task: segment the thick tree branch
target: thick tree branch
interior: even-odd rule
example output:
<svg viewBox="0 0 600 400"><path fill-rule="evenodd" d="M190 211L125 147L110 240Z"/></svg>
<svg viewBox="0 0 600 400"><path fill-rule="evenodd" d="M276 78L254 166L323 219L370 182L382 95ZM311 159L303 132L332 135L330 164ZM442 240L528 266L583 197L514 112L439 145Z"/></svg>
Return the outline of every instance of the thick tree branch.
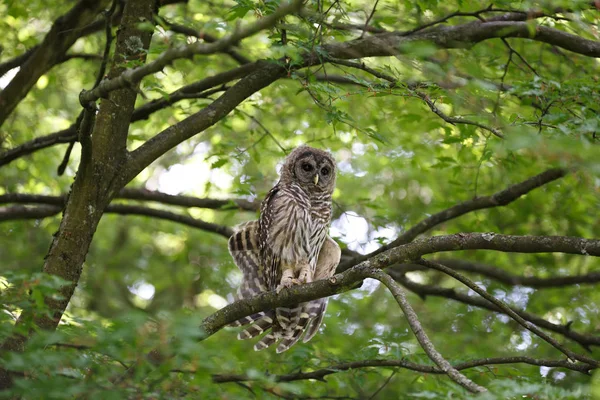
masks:
<svg viewBox="0 0 600 400"><path fill-rule="evenodd" d="M337 270L342 271L354 265L375 255L390 249L410 242L420 235L440 224L477 210L502 206L506 206L531 191L548 183L561 178L566 175L567 170L563 169L550 169L526 180L510 186L503 190L492 195L475 198L458 204L435 214L423 220L402 234L392 242L383 246L369 254L356 257L339 265Z"/></svg>
<svg viewBox="0 0 600 400"><path fill-rule="evenodd" d="M419 364L404 360L389 360L385 359L381 360L375 359L334 364L327 367L308 372L300 372L281 375L273 375L267 374L264 378L276 382L289 382L312 379L324 382L326 376L337 373L356 369L381 367L388 368L401 368L426 374L445 374L442 370L435 366ZM453 364L453 368L457 370L464 370L483 366L494 365L507 365L520 363L537 366L542 366L554 368L562 368L583 373L587 375L596 368L585 364L573 363L566 360L560 360L538 359L530 357L518 356L513 357L497 357L478 359L460 363ZM215 383L223 383L253 381L263 379L258 377L252 377L241 374L213 374L211 380ZM196 371L177 370L172 372L196 373Z"/></svg>
<svg viewBox="0 0 600 400"><path fill-rule="evenodd" d="M452 26L439 26L411 33L394 32L379 34L343 43L335 43L324 46L327 54L331 57L343 59L355 59L368 57L394 56L403 52L402 47L408 44L423 41L429 42L441 48L467 48L486 40L497 38L523 38L558 46L564 49L590 57L600 57L600 42L590 40L553 28L538 26L532 31L528 22L507 20L499 20L488 22L476 21L470 23ZM508 14L498 19L516 18L512 14Z"/></svg>
<svg viewBox="0 0 600 400"><path fill-rule="evenodd" d="M429 238L415 241L386 251L370 258L340 274L334 275L331 279L294 287L280 292L280 298L273 292L264 293L251 299L240 300L218 311L202 323L202 328L207 337L213 334L226 325L245 316L268 309L294 304L332 295L350 289L346 285L351 285L363 279L369 273L371 268L384 268L394 264L418 259L423 255L446 251L469 250L492 250L506 252L533 253L558 252L562 253L600 257L600 240L586 239L573 237L531 236L518 236L487 233L462 233L453 235L436 236ZM338 286L345 286L343 291Z"/></svg>
<svg viewBox="0 0 600 400"><path fill-rule="evenodd" d="M150 139L137 149L131 152L127 169L122 177L123 186L130 181L155 160L166 152L185 140L204 130L218 122L242 102L256 92L269 85L287 73L285 69L274 63L268 62L260 62L261 67L243 78L207 107L174 125L167 128Z"/></svg>

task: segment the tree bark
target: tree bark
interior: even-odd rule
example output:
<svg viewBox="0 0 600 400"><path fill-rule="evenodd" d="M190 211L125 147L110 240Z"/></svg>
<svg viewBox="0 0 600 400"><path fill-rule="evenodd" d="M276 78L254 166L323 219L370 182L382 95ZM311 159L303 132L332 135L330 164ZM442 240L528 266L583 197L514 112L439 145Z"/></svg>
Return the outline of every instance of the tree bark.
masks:
<svg viewBox="0 0 600 400"><path fill-rule="evenodd" d="M56 328L73 294L81 274L84 261L97 226L107 205L120 188L116 183L127 158L126 145L129 123L137 95L136 84L110 93L102 102L90 137L83 132L80 139L82 143L82 156L76 177L64 211L62 221L43 263L43 272L57 276L72 283L60 289L61 300L46 298L45 302L52 312L51 316L43 314L33 315L28 311L23 312L17 322L17 328L32 320L37 328L52 330ZM144 20L151 22L153 13L156 9L155 0L131 0L126 3L117 38L115 53L108 78L118 77L125 69L126 63L131 61L144 62L153 32L138 29L138 24ZM3 343L1 349L5 351L23 351L29 333L15 335ZM12 383L10 373L0 369L0 389L9 387Z"/></svg>

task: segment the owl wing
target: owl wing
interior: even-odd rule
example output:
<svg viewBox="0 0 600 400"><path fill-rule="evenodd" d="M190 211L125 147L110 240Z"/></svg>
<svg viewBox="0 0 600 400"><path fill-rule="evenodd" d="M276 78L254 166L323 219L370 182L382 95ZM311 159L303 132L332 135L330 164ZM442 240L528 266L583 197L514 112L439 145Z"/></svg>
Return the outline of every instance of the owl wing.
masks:
<svg viewBox="0 0 600 400"><path fill-rule="evenodd" d="M262 292L267 291L267 286L260 271L260 256L258 243L259 237L258 231L259 227L259 223L255 220L241 224L234 228L234 233L230 238L228 243L229 251L236 265L242 273L243 277L242 282L238 290L237 298L250 298ZM269 327L272 322L271 316L273 311L257 313L243 318L231 324L231 326L239 326L253 323L257 327L252 326L238 335L239 339L245 339L257 336Z"/></svg>

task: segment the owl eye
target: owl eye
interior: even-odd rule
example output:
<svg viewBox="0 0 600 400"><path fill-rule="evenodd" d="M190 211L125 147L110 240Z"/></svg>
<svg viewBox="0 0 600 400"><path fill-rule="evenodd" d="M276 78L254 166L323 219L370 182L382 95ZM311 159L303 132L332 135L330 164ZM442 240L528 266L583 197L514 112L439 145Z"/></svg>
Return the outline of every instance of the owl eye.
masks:
<svg viewBox="0 0 600 400"><path fill-rule="evenodd" d="M329 168L327 167L323 167L320 172L321 172L321 174L325 176L329 174L330 172Z"/></svg>
<svg viewBox="0 0 600 400"><path fill-rule="evenodd" d="M311 164L307 163L303 163L301 166L304 171L309 172L313 170L313 166Z"/></svg>

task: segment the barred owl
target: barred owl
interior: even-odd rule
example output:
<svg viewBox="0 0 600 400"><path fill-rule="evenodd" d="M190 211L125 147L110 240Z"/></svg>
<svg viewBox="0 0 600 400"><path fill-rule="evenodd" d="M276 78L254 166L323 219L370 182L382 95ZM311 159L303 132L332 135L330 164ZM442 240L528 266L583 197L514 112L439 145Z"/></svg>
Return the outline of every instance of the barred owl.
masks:
<svg viewBox="0 0 600 400"><path fill-rule="evenodd" d="M246 298L265 291L276 290L332 276L339 261L341 252L338 245L326 235L331 217L331 198L335 185L335 162L327 152L301 145L285 159L279 182L271 189L262 203L259 220L245 223L238 226L229 241L229 249L236 264L243 273L243 280L238 292L239 297ZM280 308L255 314L238 321L232 325L251 325L238 335L238 339L249 339L272 329L254 346L255 350L261 350L279 341L277 352L285 351L300 339L302 333L306 331L303 341L307 342L317 333L325 312L328 299L320 299L288 308Z"/></svg>

